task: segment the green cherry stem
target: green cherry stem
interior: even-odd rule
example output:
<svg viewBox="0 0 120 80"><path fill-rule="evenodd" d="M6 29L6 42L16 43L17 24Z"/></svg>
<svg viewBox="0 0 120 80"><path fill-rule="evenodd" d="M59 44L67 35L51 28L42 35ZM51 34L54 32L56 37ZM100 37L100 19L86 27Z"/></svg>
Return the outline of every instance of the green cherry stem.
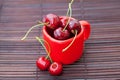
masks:
<svg viewBox="0 0 120 80"><path fill-rule="evenodd" d="M33 29L37 27L39 27L45 25L45 23L41 23L36 25L35 25L30 28L21 40L24 40L32 30Z"/></svg>
<svg viewBox="0 0 120 80"><path fill-rule="evenodd" d="M68 7L67 13L66 15L67 17L70 11L70 8ZM70 0L72 1L68 4L72 5L74 1L75 0Z"/></svg>
<svg viewBox="0 0 120 80"><path fill-rule="evenodd" d="M50 52L51 54L50 49L51 51L49 43L45 40L39 37L36 37L36 38L41 44L47 53L46 60L49 56L50 62L51 60L51 64L53 62L50 56ZM48 45L49 51L47 50L43 43L43 41Z"/></svg>
<svg viewBox="0 0 120 80"><path fill-rule="evenodd" d="M45 26L49 24L50 23L46 23L39 21L38 20L38 24L44 24Z"/></svg>
<svg viewBox="0 0 120 80"><path fill-rule="evenodd" d="M69 3L69 7L67 13L67 17L69 13L69 18L66 25L65 26L63 30L64 32L67 27L70 21L70 19L72 15L72 4L74 0L73 0Z"/></svg>
<svg viewBox="0 0 120 80"><path fill-rule="evenodd" d="M61 51L64 52L71 47L75 40L77 36L77 30L75 30L75 36L70 44Z"/></svg>

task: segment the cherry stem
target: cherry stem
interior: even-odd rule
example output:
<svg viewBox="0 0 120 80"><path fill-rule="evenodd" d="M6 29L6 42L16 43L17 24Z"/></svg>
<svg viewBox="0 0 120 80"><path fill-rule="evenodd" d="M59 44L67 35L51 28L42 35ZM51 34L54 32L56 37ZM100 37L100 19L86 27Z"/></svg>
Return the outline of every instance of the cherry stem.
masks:
<svg viewBox="0 0 120 80"><path fill-rule="evenodd" d="M66 14L67 17L69 13L69 18L66 25L65 26L63 30L64 32L67 27L70 21L70 19L72 15L72 5L74 0L71 0L70 4L69 2L69 7L67 12L67 16Z"/></svg>
<svg viewBox="0 0 120 80"><path fill-rule="evenodd" d="M70 8L68 8L66 16L68 16L69 12L70 12ZM75 1L74 0L70 0L72 1L68 4L70 4L73 5L71 4Z"/></svg>
<svg viewBox="0 0 120 80"><path fill-rule="evenodd" d="M42 24L47 25L49 24L49 22L45 23L40 21L38 21L38 24Z"/></svg>
<svg viewBox="0 0 120 80"><path fill-rule="evenodd" d="M32 30L33 29L37 27L39 27L45 25L45 23L42 23L41 21L41 23L33 26L29 29L21 40L27 39L26 38L28 35Z"/></svg>
<svg viewBox="0 0 120 80"><path fill-rule="evenodd" d="M72 41L67 47L62 50L62 52L64 52L71 47L75 40L77 36L77 30L75 30L75 36Z"/></svg>
<svg viewBox="0 0 120 80"><path fill-rule="evenodd" d="M45 59L48 59L49 58L49 55L46 56ZM50 61L51 61L51 60ZM52 62L51 62L52 63Z"/></svg>
<svg viewBox="0 0 120 80"><path fill-rule="evenodd" d="M51 51L49 43L45 40L39 37L36 37L36 38L41 44L47 53L46 60L49 56L49 58L52 64L52 62L53 62L50 56L50 52L51 54L50 49ZM43 41L48 45L49 51L48 51L43 43Z"/></svg>

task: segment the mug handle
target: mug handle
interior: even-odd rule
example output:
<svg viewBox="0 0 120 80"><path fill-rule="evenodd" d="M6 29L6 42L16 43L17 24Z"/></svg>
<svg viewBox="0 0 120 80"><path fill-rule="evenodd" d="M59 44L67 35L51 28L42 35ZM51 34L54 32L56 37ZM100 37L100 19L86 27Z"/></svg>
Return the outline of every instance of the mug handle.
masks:
<svg viewBox="0 0 120 80"><path fill-rule="evenodd" d="M85 41L89 38L90 34L90 23L84 20L80 20L82 21L78 21L80 22L81 26L83 26L84 30L84 41Z"/></svg>

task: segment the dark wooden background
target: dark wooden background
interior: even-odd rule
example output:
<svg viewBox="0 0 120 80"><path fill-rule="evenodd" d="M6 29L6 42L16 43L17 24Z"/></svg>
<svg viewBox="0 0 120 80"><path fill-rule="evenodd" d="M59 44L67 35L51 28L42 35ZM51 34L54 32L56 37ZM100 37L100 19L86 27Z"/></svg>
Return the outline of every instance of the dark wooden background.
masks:
<svg viewBox="0 0 120 80"><path fill-rule="evenodd" d="M64 65L64 70L62 75L60 76L52 76L46 71L42 72L37 69L35 63L36 59L40 56L44 56L46 54L44 50L39 43L35 40L35 36L41 36L41 29L43 28L35 29L33 30L25 41L20 40L26 32L32 25L36 24L37 20L42 20L43 16L49 13L53 13L59 15L66 15L66 13L68 6L68 2L70 2L70 0L0 0L0 80L91 80L95 79L100 80L113 80L120 79L120 0L75 0L73 6L72 5L73 11L73 17L78 18L76 19L81 20L83 19L89 21L91 24L91 35L89 39L85 43L85 47L84 54L81 59L76 62L76 63L69 65Z"/></svg>

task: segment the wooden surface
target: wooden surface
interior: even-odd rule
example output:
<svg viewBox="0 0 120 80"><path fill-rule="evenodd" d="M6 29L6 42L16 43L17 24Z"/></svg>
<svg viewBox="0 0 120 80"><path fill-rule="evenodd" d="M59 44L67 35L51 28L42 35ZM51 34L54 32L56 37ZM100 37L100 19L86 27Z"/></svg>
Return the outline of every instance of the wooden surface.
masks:
<svg viewBox="0 0 120 80"><path fill-rule="evenodd" d="M51 76L47 71L43 72L38 70L36 67L35 62L38 57L46 54L44 50L39 43L35 40L35 36L41 36L41 29L43 28L35 29L30 33L30 34L28 38L23 42L20 40L28 29L33 25L36 24L37 20L42 20L43 16L49 13L53 13L59 15L65 15L67 10L69 0L0 0L0 80L81 80L95 80L93 79L102 80L115 80L120 79L120 0L75 0L75 1L72 7L73 9L73 17L77 18L79 20L84 19L90 22L91 24L91 35L89 39L85 43L84 56L83 54L82 58L75 63L71 65L64 65L64 70L62 75L60 76Z"/></svg>

